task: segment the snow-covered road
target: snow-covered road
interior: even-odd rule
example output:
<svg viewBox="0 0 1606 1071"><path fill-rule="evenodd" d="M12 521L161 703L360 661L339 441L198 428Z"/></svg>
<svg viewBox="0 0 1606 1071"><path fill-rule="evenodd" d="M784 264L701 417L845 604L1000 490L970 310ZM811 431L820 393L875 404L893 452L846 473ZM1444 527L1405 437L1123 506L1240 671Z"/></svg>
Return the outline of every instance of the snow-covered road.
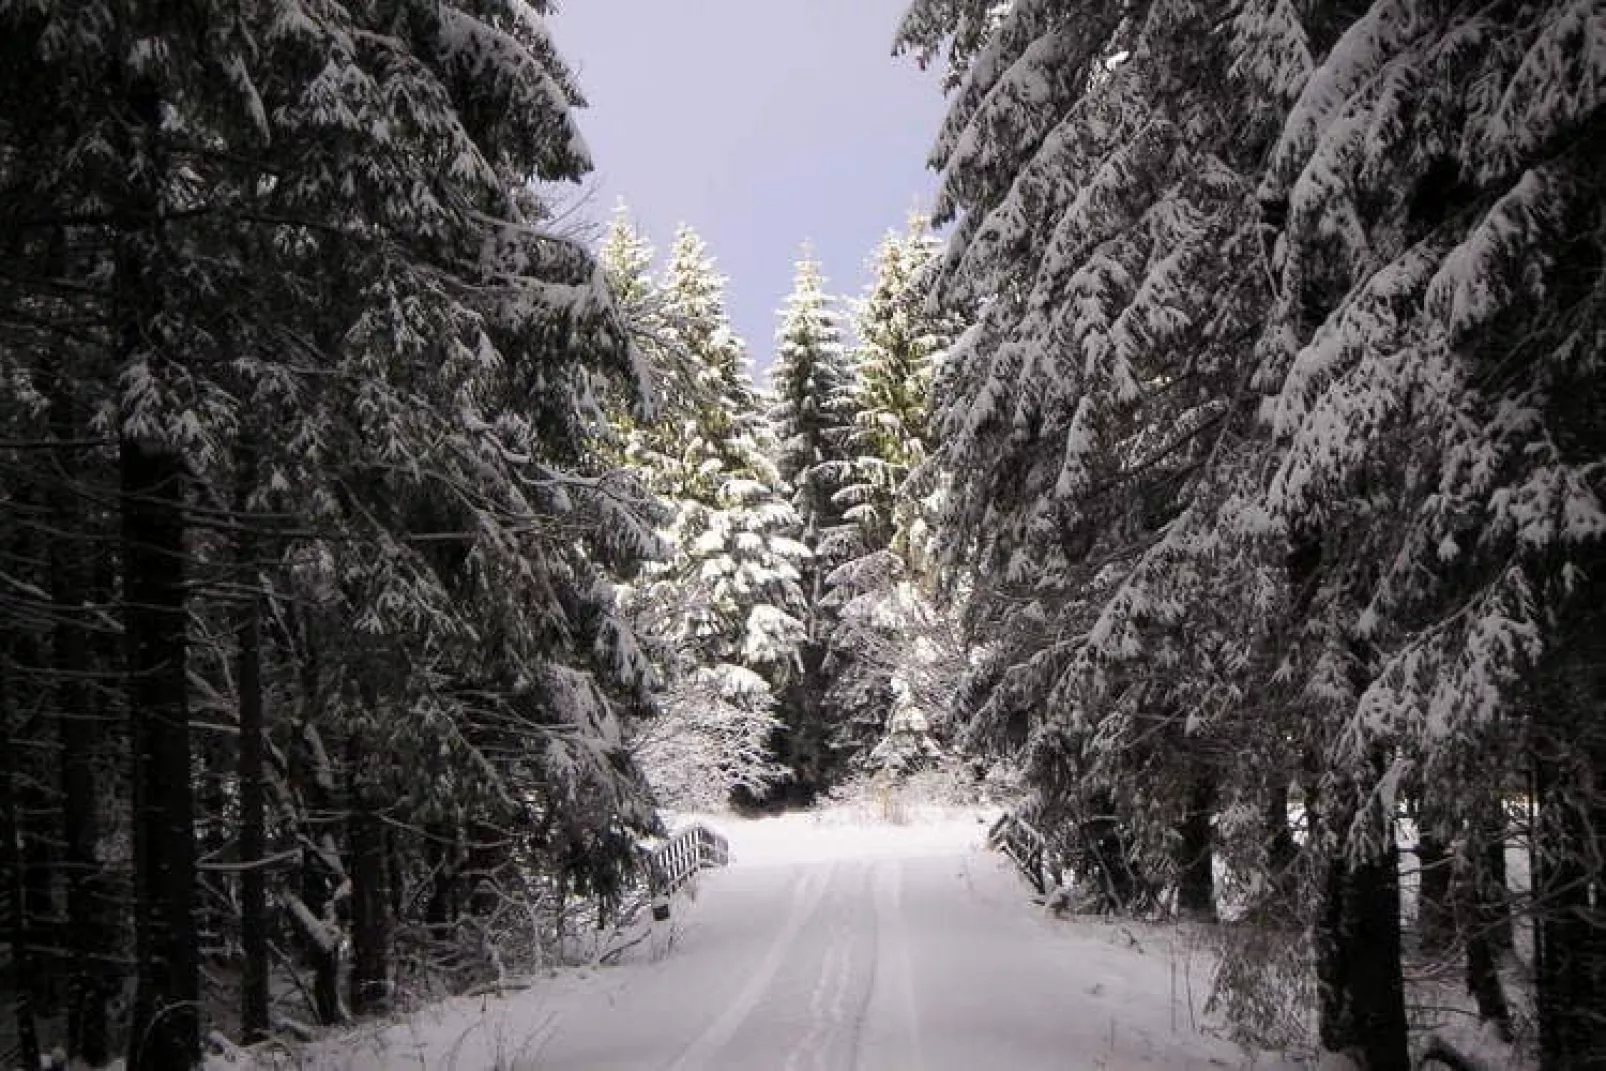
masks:
<svg viewBox="0 0 1606 1071"><path fill-rule="evenodd" d="M307 1048L289 1066L316 1071L716 1071L1089 1071L1093 1069L1294 1067L1264 1058L1254 1062L1234 1046L1201 1033L1210 962L1179 930L1098 920L1061 921L1048 918L1004 859L981 848L989 814L932 811L892 825L843 809L764 820L706 819L730 837L733 864L701 876L693 897L677 896L670 921L657 924L618 967L560 970L504 997L455 998L385 1023L370 1023Z"/></svg>
<svg viewBox="0 0 1606 1071"><path fill-rule="evenodd" d="M734 865L704 877L695 902L678 901L673 926L661 930L649 961L620 975L619 983L576 991L552 1007L540 1037L522 1053L518 1068L835 1071L856 1068L870 1071L1241 1067L1248 1062L1235 1047L1200 1035L1191 1027L1208 983L1205 960L1171 948L1134 946L1130 931L1105 922L1070 926L1044 917L1028 903L1024 886L999 858L976 851L982 826L943 831L890 827L878 842L861 829L799 826L791 838L760 837L744 854L741 833L733 834Z"/></svg>

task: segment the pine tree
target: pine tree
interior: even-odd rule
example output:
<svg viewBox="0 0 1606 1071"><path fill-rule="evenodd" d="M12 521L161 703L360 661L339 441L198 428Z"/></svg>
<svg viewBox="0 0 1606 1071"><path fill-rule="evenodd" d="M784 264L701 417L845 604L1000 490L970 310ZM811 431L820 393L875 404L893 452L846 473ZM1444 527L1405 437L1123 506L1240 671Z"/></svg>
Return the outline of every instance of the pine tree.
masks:
<svg viewBox="0 0 1606 1071"><path fill-rule="evenodd" d="M799 651L801 671L783 698L783 717L788 727L784 760L791 770L794 795L803 802L823 788L834 773L823 701L829 683L823 666L834 621L825 582L830 569L841 561L845 516L838 496L851 479L852 379L850 352L843 346L837 317L826 294L820 268L806 243L796 265L793 288L781 310L774 358L770 368L772 404L769 415L778 444L776 460L780 476L793 490L793 504L800 520L800 540L811 552L802 569L805 639Z"/></svg>
<svg viewBox="0 0 1606 1071"><path fill-rule="evenodd" d="M195 828L242 865L247 956L246 1030L261 1029L262 926L287 929L317 962L316 1014L340 1016L336 951L352 942L352 1006L378 1010L389 1000L396 917L390 876L420 865L434 843L477 841L478 859L452 878L550 904L548 882L602 897L633 859L626 831L653 827L649 801L623 750L626 711L650 704L648 671L615 604L614 577L655 546L649 501L598 452L600 382L613 379L627 398L644 393L619 323L584 250L544 230L531 178L571 178L588 166L568 113L579 98L533 6L444 4L388 15L342 4L295 8L92 4L0 10L7 69L0 77L0 175L16 274L0 294L5 379L45 404L4 405L7 494L39 485L9 451L38 442L65 464L90 451L119 460L112 488L73 476L55 519L69 521L57 578L8 593L7 619L27 622L28 663L57 615L66 671L128 680L118 705L134 760L132 786L100 776L136 833L133 864L137 978L129 1067L185 1067L197 1059L200 1024L197 918L219 918L213 882L197 889ZM84 875L86 773L75 758L61 766L72 880ZM79 972L69 1047L89 1060L106 979ZM92 639L112 624L89 606L121 605L128 645L120 665ZM298 881L267 870L275 896L258 886L272 841L303 850ZM191 721L240 719L239 767ZM121 528L118 580L98 574L86 549ZM41 516L5 528L6 554L27 553ZM63 398L55 429L38 425L67 377L81 393ZM234 786L244 809L238 842L220 803ZM27 867L48 885L54 861ZM288 909L265 920L265 901Z"/></svg>
<svg viewBox="0 0 1606 1071"><path fill-rule="evenodd" d="M1255 615L1217 614L1208 655L1181 624L1188 611L1209 606L1217 519L1245 494L1254 436L1240 392L1252 358L1260 249L1256 218L1248 209L1255 145L1243 143L1235 104L1209 72L1225 63L1219 51L1196 47L1204 16L1182 4L1153 4L1128 20L1114 5L1075 15L1049 3L1025 3L994 12L974 45L964 41L981 12L916 4L905 26L905 44L930 52L951 34L963 59L936 155L944 170L937 219L960 215L935 284L944 307L976 316L937 372L932 458L917 472L917 485L948 480L939 517L939 562L950 585L965 591L972 634L988 636L960 706L975 743L1017 755L1026 766L1043 820L1076 841L1089 813L1119 812L1125 828L1120 853L1140 858L1144 881L1131 881L1132 861L1091 852L1098 881L1142 898L1146 886L1210 871L1184 832L1210 829L1197 818L1201 800L1216 800L1223 772L1248 770L1211 758L1237 751L1231 698L1256 639L1244 627ZM1261 789L1251 772L1242 791Z"/></svg>
<svg viewBox="0 0 1606 1071"><path fill-rule="evenodd" d="M646 359L659 375L660 411L655 421L626 428L627 455L674 513L661 533L670 550L666 560L645 570L629 601L638 627L651 638L663 690L663 715L641 729L636 752L664 803L708 806L730 798L762 799L787 772L777 761L777 744L784 727L776 716L777 694L793 680L803 631L800 568L808 550L794 538L798 521L772 457L774 442L748 369L744 345L732 333L723 308L723 285L701 239L687 226L678 231L663 276L652 289L642 275L639 240L628 237L620 217L605 245L605 262L626 294L632 278L641 294L653 293L633 322Z"/></svg>
<svg viewBox="0 0 1606 1071"><path fill-rule="evenodd" d="M793 503L803 525L806 544L815 551L843 520L836 498L848 475L849 392L854 378L848 352L843 345L837 317L826 294L820 267L806 243L796 264L793 288L785 300L776 337L776 352L770 368L772 404L770 418L778 444L776 463L781 476L793 489ZM823 561L811 566L811 574L829 566Z"/></svg>
<svg viewBox="0 0 1606 1071"><path fill-rule="evenodd" d="M1597 880L1576 839L1588 802L1564 813L1555 784L1593 776L1591 733L1551 714L1594 694L1587 634L1601 534L1599 491L1583 474L1599 456L1570 403L1599 394L1590 348L1599 288L1579 265L1598 255L1597 110L1586 3L1482 8L1383 0L1370 4L1245 3L1218 27L1192 4L1102 5L1074 14L1046 0L1008 5L915 3L902 40L928 58L948 44L953 104L935 154L944 171L938 218L959 217L940 278L943 301L980 314L938 377L938 450L929 469L955 481L940 522L947 575L970 583L971 622L991 637L959 705L978 732L1021 752L1040 807L1051 811L1086 793L1117 808L1138 859L1164 872L1163 834L1176 830L1179 890L1205 869L1193 844L1206 835L1269 895L1310 901L1321 1044L1377 1068L1408 1066L1396 871L1395 806L1409 802L1443 843L1460 838L1468 919L1498 916L1499 793L1537 769L1548 891L1567 907L1547 923L1550 957L1537 982L1546 1066L1598 1057L1591 946L1566 895ZM1469 983L1487 1019L1506 1018L1486 925L1467 946ZM1287 834L1286 795L1296 781L1314 833L1296 849ZM1310 884L1291 894L1284 870L1297 849Z"/></svg>
<svg viewBox="0 0 1606 1071"><path fill-rule="evenodd" d="M838 532L835 556L844 560L829 574L829 596L839 618L831 638L829 706L837 744L861 760L875 747L888 723L894 675L910 690L913 702L923 710L943 712L954 687L957 643L947 616L931 604L927 555L939 489L905 482L931 451L928 415L934 367L959 331L955 316L928 309L930 274L941 251L925 217L913 214L904 233L888 232L875 253L873 277L856 311L855 373L849 396L852 412L850 478L837 494L848 523Z"/></svg>
<svg viewBox="0 0 1606 1071"><path fill-rule="evenodd" d="M1601 807L1598 799L1560 801L1556 783L1593 779L1600 755L1594 730L1564 714L1600 691L1592 664L1598 594L1592 583L1606 526L1599 485L1584 474L1600 463L1602 437L1578 415L1603 389L1588 337L1601 315L1601 286L1579 267L1601 255L1599 104L1582 86L1593 63L1585 4L1529 5L1498 11L1379 3L1334 24L1283 126L1257 196L1286 225L1273 265L1279 285L1262 381L1270 393L1265 412L1281 447L1266 498L1269 514L1309 546L1311 607L1282 670L1326 716L1328 792L1366 819L1365 836L1388 843L1394 800L1416 792L1441 841L1463 840L1474 887L1473 918L1487 911L1489 846L1502 851L1501 793L1511 784L1538 784L1538 902L1556 901L1538 926L1541 1065L1574 1067L1606 1052L1599 1025L1600 991L1586 979L1603 957L1579 927L1588 911L1567 892L1600 882L1599 864L1583 862L1575 823ZM1503 1027L1506 1013L1485 925L1468 942L1468 982L1484 1015ZM1352 801L1382 799L1377 815Z"/></svg>
<svg viewBox="0 0 1606 1071"><path fill-rule="evenodd" d="M928 424L932 379L937 362L959 334L959 322L951 315L928 309L928 282L941 248L925 216L912 213L904 234L888 233L876 252L873 279L855 314L858 342L853 396L855 429L853 489L844 493L863 553L892 546L912 567L918 567L928 520L915 510L899 514L900 499L912 508L916 488L901 496L906 478L929 456L931 434Z"/></svg>

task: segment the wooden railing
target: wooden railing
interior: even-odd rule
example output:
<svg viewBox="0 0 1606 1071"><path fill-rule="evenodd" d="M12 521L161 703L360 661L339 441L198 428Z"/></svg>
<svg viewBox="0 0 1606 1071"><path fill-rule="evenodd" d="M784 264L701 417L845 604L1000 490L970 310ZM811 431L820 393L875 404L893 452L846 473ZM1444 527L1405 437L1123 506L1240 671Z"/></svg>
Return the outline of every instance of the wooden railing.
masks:
<svg viewBox="0 0 1606 1071"><path fill-rule="evenodd" d="M696 824L679 831L648 854L647 868L654 918L661 920L668 917L670 899L693 875L705 868L728 865L729 859L728 842L723 836L706 826Z"/></svg>
<svg viewBox="0 0 1606 1071"><path fill-rule="evenodd" d="M1007 855L1040 895L1047 895L1060 884L1063 876L1063 864L1044 836L1015 811L1004 813L988 832L988 846Z"/></svg>

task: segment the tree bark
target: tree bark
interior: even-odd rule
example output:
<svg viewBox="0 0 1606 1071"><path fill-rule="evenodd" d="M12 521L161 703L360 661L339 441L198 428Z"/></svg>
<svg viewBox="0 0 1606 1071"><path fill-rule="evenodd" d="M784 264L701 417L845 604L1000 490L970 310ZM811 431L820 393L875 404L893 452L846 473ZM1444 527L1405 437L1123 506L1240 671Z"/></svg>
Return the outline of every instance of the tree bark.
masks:
<svg viewBox="0 0 1606 1071"><path fill-rule="evenodd" d="M26 904L23 849L23 825L17 804L15 750L11 729L11 716L7 665L0 660L0 836L6 882L5 899L9 906L8 930L15 976L12 981L12 1000L18 1045L18 1055L25 1068L41 1067L41 1051L32 1001L30 940ZM9 657L9 651L0 651L0 659Z"/></svg>
<svg viewBox="0 0 1606 1071"><path fill-rule="evenodd" d="M1466 865L1482 929L1486 931L1495 952L1510 952L1515 946L1506 860L1506 852L1508 836L1506 811L1498 792L1493 792L1478 810L1472 825L1471 853Z"/></svg>
<svg viewBox="0 0 1606 1071"><path fill-rule="evenodd" d="M1597 900L1601 878L1590 861L1598 849L1593 831L1606 816L1600 802L1576 799L1577 771L1546 763L1540 782L1539 809L1540 865L1534 877L1538 911L1537 928L1536 1001L1540 1026L1541 1071L1571 1071L1576 1068L1606 1067L1606 948L1601 931L1603 909Z"/></svg>
<svg viewBox="0 0 1606 1071"><path fill-rule="evenodd" d="M236 670L239 734L237 765L240 818L239 854L243 867L240 880L241 946L242 950L241 1029L243 1043L250 1045L265 1038L269 1029L269 949L265 869L266 841L266 793L264 700L262 678L262 600L257 573L257 540L247 513L249 491L254 482L254 456L248 447L240 450L240 473L235 505L241 531L236 543L236 569L247 592L238 610L236 625Z"/></svg>
<svg viewBox="0 0 1606 1071"><path fill-rule="evenodd" d="M1419 832L1416 852L1419 870L1417 928L1420 952L1428 956L1438 956L1448 952L1454 942L1454 918L1451 892L1452 858L1443 841L1430 832Z"/></svg>
<svg viewBox="0 0 1606 1071"><path fill-rule="evenodd" d="M303 722L291 751L291 779L301 803L299 836L302 846L299 897L314 919L333 925L334 894L344 875L334 840L325 827L326 816L332 813L333 801L327 788L334 773L325 766L326 757L317 729L309 722ZM339 988L340 950L304 933L302 944L304 957L313 970L313 1011L321 1025L333 1025L345 1021L346 1015ZM316 656L309 650L304 653L302 681L308 703L315 703Z"/></svg>
<svg viewBox="0 0 1606 1071"><path fill-rule="evenodd" d="M1215 919L1213 834L1211 819L1215 803L1214 787L1208 778L1200 777L1190 794L1189 808L1181 825L1181 868L1178 889L1178 909L1183 916L1203 921Z"/></svg>
<svg viewBox="0 0 1606 1071"><path fill-rule="evenodd" d="M199 968L196 925L194 814L188 706L182 467L173 452L150 443L124 438L120 458L125 624L134 813L137 985L131 1020L127 1062L129 1071L173 1071L194 1065L199 1059Z"/></svg>
<svg viewBox="0 0 1606 1071"><path fill-rule="evenodd" d="M1368 1071L1410 1071L1399 919L1398 849L1393 846L1392 827L1385 816L1377 816L1385 831L1386 849L1362 859L1352 858L1341 834L1337 837L1324 874L1315 940L1319 989L1319 1034L1324 1050L1356 1056ZM1324 815L1329 833L1342 834L1350 827L1353 809L1340 808L1338 814Z"/></svg>
<svg viewBox="0 0 1606 1071"><path fill-rule="evenodd" d="M1298 894L1298 878L1295 869L1299 848L1289 827L1288 808L1289 785L1279 782L1267 798L1264 811L1266 856L1272 887L1280 892L1286 903L1293 903Z"/></svg>
<svg viewBox="0 0 1606 1071"><path fill-rule="evenodd" d="M348 735L346 754L350 804L349 827L351 858L349 873L352 885L352 938L353 950L349 1000L354 1014L381 1014L388 1010L390 991L389 964L390 926L388 876L385 829L376 809L372 786L368 783L367 758L359 730Z"/></svg>
<svg viewBox="0 0 1606 1071"><path fill-rule="evenodd" d="M1558 620L1550 655L1538 671L1533 748L1537 816L1535 824L1536 995L1542 1071L1606 1068L1606 868L1602 855L1606 848L1606 732L1600 712L1606 704L1606 553L1597 552L1584 573L1586 587L1575 593L1569 613Z"/></svg>
<svg viewBox="0 0 1606 1071"><path fill-rule="evenodd" d="M110 1062L107 1013L108 980L101 962L111 929L105 918L104 868L97 854L99 824L96 763L105 750L105 712L85 682L96 663L83 619L90 586L90 554L83 541L90 534L77 484L82 471L69 444L84 432L73 384L60 351L40 355L39 384L47 402L50 435L59 445L51 454L46 493L55 537L48 541L49 581L54 621L51 646L57 737L60 752L61 830L67 903L68 999L66 1040L68 1057L97 1068ZM65 273L65 238L58 227L52 236L48 256L52 272Z"/></svg>

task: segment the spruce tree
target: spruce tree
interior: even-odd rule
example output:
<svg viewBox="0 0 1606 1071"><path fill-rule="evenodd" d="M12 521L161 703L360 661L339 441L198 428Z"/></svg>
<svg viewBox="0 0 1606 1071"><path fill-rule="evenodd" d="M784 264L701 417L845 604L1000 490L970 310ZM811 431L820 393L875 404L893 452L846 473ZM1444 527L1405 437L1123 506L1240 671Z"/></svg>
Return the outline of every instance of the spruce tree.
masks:
<svg viewBox="0 0 1606 1071"><path fill-rule="evenodd" d="M629 600L634 619L650 641L663 693L662 715L641 728L635 749L661 800L678 806L719 804L735 794L745 801L763 800L788 773L776 757L786 728L777 717L777 694L795 679L804 607L799 570L809 552L795 537L798 519L773 460L774 443L741 341L731 331L723 306L723 284L701 239L688 227L680 227L661 278L654 283L643 275L640 240L627 234L628 222L619 217L604 245L605 264L621 293L652 294L632 321L645 358L658 375L659 413L652 422L630 422L624 432L627 456L673 513L661 532L669 555L644 571Z"/></svg>
<svg viewBox="0 0 1606 1071"><path fill-rule="evenodd" d="M789 729L783 759L792 771L796 799L805 800L827 785L837 764L829 744L825 697L829 683L824 664L835 617L827 598L826 576L842 560L845 517L839 494L852 478L851 455L853 426L851 361L818 264L806 243L796 264L793 287L780 312L775 354L770 370L772 403L769 414L777 441L777 464L781 477L790 485L800 524L799 538L810 554L802 569L805 641L800 649L801 671L783 699L783 717Z"/></svg>
<svg viewBox="0 0 1606 1071"><path fill-rule="evenodd" d="M481 879L539 900L552 878L602 890L633 858L619 831L653 826L648 798L622 750L626 712L650 704L647 671L614 604L613 579L655 544L645 500L598 453L597 383L612 379L626 398L643 392L620 326L583 249L549 232L531 180L573 178L588 166L568 112L579 97L533 6L441 3L398 13L330 3L285 19L277 6L92 4L0 9L6 66L0 77L0 179L14 274L0 293L5 378L42 402L3 406L6 497L34 498L41 483L12 451L36 442L71 472L53 523L67 523L59 562L5 597L31 666L58 622L63 673L128 682L97 716L120 715L132 783L91 748L62 762L70 899L84 942L119 931L105 897L84 894L83 881L132 872L136 988L127 1047L130 1068L186 1067L199 1057L199 933L232 898L198 882L196 828L255 874L241 888L247 958L246 1031L262 1028L263 925L286 929L316 963L315 1015L339 1018L338 948L352 943L351 1005L377 1011L390 999L396 912L392 875L422 872L434 844L477 841ZM76 949L68 1049L93 1062L108 983L104 943ZM92 792L133 831L133 859L93 858ZM7 525L5 555L26 554L47 516ZM239 764L196 723L239 720ZM66 731L82 700L62 690L47 707ZM104 606L122 610L124 652L98 641L114 624ZM89 484L87 460L112 461L115 483ZM226 812L238 788L242 829ZM53 861L28 869L50 881Z"/></svg>
<svg viewBox="0 0 1606 1071"><path fill-rule="evenodd" d="M851 413L849 478L836 494L847 522L835 537L834 558L840 561L828 576L829 599L837 618L831 639L829 708L837 744L861 761L881 738L891 706L892 679L897 675L922 710L945 712L954 684L956 638L948 627L949 618L930 602L928 549L939 488L906 482L911 473L927 458L931 446L928 419L933 369L958 332L955 316L929 307L931 276L941 249L924 216L912 213L904 233L889 231L874 254L872 279L856 309L855 373L848 395Z"/></svg>
<svg viewBox="0 0 1606 1071"><path fill-rule="evenodd" d="M1587 5L1247 4L1219 24L1194 4L1067 6L1042 0L1011 5L914 3L902 39L927 58L947 47L952 108L938 139L939 219L957 219L939 282L943 302L979 315L938 376L936 472L953 482L940 522L946 575L966 590L974 634L988 637L959 707L977 735L1020 754L1049 825L1095 802L1120 815L1123 854L1189 897L1208 895L1203 850L1218 850L1265 893L1253 911L1308 902L1320 1044L1377 1068L1408 1067L1395 809L1409 803L1442 844L1461 837L1468 919L1499 916L1502 787L1539 770L1541 885L1563 908L1542 925L1538 999L1545 1066L1569 1066L1599 1057L1593 946L1573 929L1598 869L1576 851L1589 801L1565 807L1555 785L1593 777L1595 744L1584 722L1555 715L1594 694L1591 574L1601 545L1597 442L1573 407L1601 389L1589 352L1600 290L1578 266L1599 257L1598 119ZM1468 981L1486 1018L1506 1021L1486 925L1467 946ZM1297 848L1288 835L1287 796L1296 781L1312 834Z"/></svg>

